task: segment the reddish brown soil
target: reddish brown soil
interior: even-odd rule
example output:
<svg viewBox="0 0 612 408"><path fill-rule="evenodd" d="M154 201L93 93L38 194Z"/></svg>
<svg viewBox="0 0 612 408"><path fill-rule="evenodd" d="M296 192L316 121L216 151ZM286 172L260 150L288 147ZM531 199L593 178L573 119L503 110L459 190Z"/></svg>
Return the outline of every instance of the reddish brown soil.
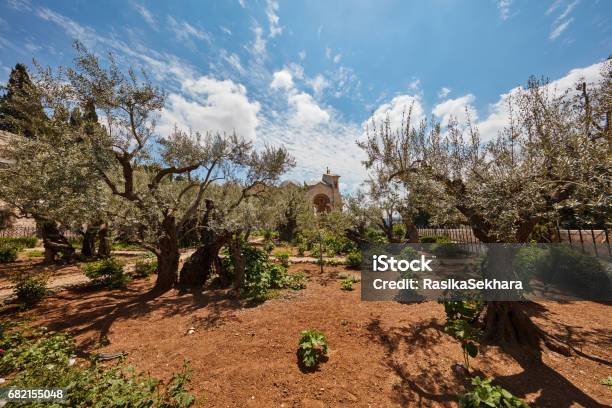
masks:
<svg viewBox="0 0 612 408"><path fill-rule="evenodd" d="M111 343L100 351L128 351L128 363L165 380L188 359L193 370L192 391L198 395L197 406L210 407L456 407L455 396L464 390L466 380L454 374L450 366L462 359L459 345L441 330L444 319L442 307L433 302L405 305L389 302L360 302L359 284L354 292L341 291L337 279L343 268L328 268L322 276L315 265L293 265L290 272L305 271L309 277L308 289L298 292L284 291L280 297L250 308L235 300L222 290L188 293L172 291L158 298L148 298L144 291L152 286L152 280L135 282L126 290L87 292L62 291L28 314L52 329L70 329L83 347L91 349L105 335ZM612 373L612 318L610 306L587 301L568 304L546 303L533 308L534 320L548 331L562 335L582 353L568 358L546 350L538 356L519 352L503 353L496 347L487 347L473 362L474 368L537 407L602 407L612 405L612 390L599 382ZM325 332L329 343L329 360L313 373L300 372L296 356L299 331L314 327ZM191 326L197 329L193 335L185 334Z"/></svg>

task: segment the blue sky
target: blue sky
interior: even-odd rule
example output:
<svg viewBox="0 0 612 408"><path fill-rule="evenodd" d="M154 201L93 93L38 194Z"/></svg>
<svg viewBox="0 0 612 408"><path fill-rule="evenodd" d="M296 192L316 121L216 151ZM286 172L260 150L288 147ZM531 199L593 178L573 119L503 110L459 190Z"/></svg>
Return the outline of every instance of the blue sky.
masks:
<svg viewBox="0 0 612 408"><path fill-rule="evenodd" d="M168 102L159 119L159 132L166 135L175 125L202 131L235 131L258 144L284 144L296 157L298 166L288 177L300 180L315 178L328 166L342 176L345 190L353 190L366 175L359 161L364 157L354 142L363 135L363 125L370 117L398 119L405 108L413 103L418 117L435 115L444 122L453 114L461 119L467 106L485 136L493 136L504 122L503 97L533 74L550 78L558 87L567 87L580 77L596 80L599 63L612 54L612 0L577 0L521 1L516 0L348 1L276 1L272 0L164 1L65 1L57 2L0 0L0 81L4 82L16 62L30 63L33 57L45 66L69 65L73 57L71 43L76 37L98 54L114 53L122 64L144 68L168 93Z"/></svg>

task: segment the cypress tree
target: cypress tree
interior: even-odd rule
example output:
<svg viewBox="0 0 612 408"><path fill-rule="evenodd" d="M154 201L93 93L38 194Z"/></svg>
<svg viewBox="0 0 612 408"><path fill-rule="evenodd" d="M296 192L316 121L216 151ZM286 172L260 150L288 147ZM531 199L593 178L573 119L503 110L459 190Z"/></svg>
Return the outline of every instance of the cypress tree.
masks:
<svg viewBox="0 0 612 408"><path fill-rule="evenodd" d="M0 129L27 137L32 139L41 129L47 119L41 102L40 95L30 78L25 65L17 63L11 72L7 85L3 87L5 91L4 95L0 99Z"/></svg>

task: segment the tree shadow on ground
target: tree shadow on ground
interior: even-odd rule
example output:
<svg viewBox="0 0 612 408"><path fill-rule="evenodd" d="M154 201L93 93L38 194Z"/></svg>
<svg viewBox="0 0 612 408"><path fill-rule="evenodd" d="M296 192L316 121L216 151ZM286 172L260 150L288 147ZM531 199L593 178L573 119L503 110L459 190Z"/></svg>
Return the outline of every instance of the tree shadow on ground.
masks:
<svg viewBox="0 0 612 408"><path fill-rule="evenodd" d="M198 310L206 308L210 313L199 323L204 327L222 319L233 311L244 307L244 302L231 295L228 290L218 290L204 291L200 289L177 295L173 293L162 294L152 291L144 292L139 288L127 288L120 290L97 292L84 292L80 293L85 299L80 298L76 304L74 294L59 294L53 297L57 305L50 306L46 324L52 331L69 330L74 336L85 335L90 335L90 339L82 344L80 348L86 348L98 344L107 338L112 326L116 321L134 319L153 314L158 318L166 318L178 315L188 315Z"/></svg>
<svg viewBox="0 0 612 408"><path fill-rule="evenodd" d="M372 319L367 327L368 334L371 340L383 346L385 353L384 364L394 371L401 381L393 386L395 402L401 406L408 406L429 407L434 402L444 406L452 406L456 399L456 392L447 385L447 381L440 368L431 364L427 370L417 373L411 372L400 362L398 354L405 351L410 355L418 350L427 352L428 348L440 341L442 334L442 326L434 319L418 323L407 327L384 329L378 319Z"/></svg>

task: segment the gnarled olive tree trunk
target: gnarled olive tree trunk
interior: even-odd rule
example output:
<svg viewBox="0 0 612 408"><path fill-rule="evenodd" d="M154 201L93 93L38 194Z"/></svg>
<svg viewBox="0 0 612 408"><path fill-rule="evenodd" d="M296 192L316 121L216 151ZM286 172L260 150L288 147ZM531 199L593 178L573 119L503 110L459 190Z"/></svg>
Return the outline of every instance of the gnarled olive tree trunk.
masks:
<svg viewBox="0 0 612 408"><path fill-rule="evenodd" d="M175 218L172 216L166 216L162 223L162 232L158 242L158 249L156 253L158 265L158 272L155 289L159 291L165 291L171 289L177 281L177 276L180 254L179 255L178 233Z"/></svg>
<svg viewBox="0 0 612 408"><path fill-rule="evenodd" d="M74 249L68 240L59 230L55 221L43 218L35 218L38 229L41 233L45 250L45 262L49 263L56 262L58 255L62 261L69 262L74 259L75 251Z"/></svg>

